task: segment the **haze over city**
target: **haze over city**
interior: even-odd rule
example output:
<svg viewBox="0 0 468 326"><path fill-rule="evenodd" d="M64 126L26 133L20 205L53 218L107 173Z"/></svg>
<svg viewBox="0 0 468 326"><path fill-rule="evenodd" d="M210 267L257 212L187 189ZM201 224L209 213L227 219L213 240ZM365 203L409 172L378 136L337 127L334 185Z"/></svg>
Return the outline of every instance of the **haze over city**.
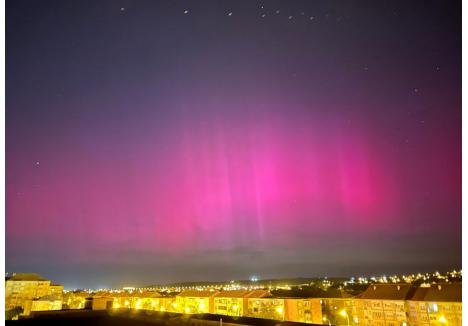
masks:
<svg viewBox="0 0 468 326"><path fill-rule="evenodd" d="M37 2L17 0L7 2L6 31L6 271L35 272L71 288L136 286L182 281L228 281L232 279L340 276L364 276L461 269L461 1L398 1L384 2L324 1L58 1Z"/></svg>

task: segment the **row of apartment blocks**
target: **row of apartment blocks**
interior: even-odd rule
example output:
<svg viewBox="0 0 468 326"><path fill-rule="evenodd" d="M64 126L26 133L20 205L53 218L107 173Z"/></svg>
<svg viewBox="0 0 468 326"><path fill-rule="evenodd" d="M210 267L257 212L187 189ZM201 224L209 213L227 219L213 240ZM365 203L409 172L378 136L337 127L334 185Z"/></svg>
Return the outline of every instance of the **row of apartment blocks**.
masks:
<svg viewBox="0 0 468 326"><path fill-rule="evenodd" d="M461 283L453 283L435 284L416 287L410 284L374 284L369 286L366 291L355 297L327 298L284 298L274 297L268 290L205 291L187 290L173 296L165 295L155 291L103 291L92 293L84 292L65 292L61 298L60 305L51 302L41 305L35 304L42 294L45 302L51 294L50 289L53 285L48 284L49 290L43 280L36 282L36 289L32 289L32 285L25 286L24 281L14 280L7 280L7 309L19 303L31 304L29 310L25 307L25 315L32 311L41 310L68 309L91 309L95 310L116 309L135 309L172 312L190 314L212 314L260 318L318 324L335 325L417 326L462 325ZM28 291L24 294L24 299L20 299L22 293L18 284L22 284L23 289Z"/></svg>
<svg viewBox="0 0 468 326"><path fill-rule="evenodd" d="M400 326L419 325L423 326L456 325L462 325L461 283L427 285L418 287L408 284L378 284L370 285L366 291L355 297L327 298L282 298L274 297L269 291L263 290L249 291L245 290L231 291L200 291L192 290L184 291L174 296L165 296L153 291L118 292L120 293L105 292L95 293L91 299L87 293L71 293L65 297L70 304L74 303L79 305L69 308L82 308L87 307L94 310L107 309L136 309L162 311L190 314L203 314L207 313L232 316L241 316L327 325ZM77 296L81 297L81 301L77 300Z"/></svg>

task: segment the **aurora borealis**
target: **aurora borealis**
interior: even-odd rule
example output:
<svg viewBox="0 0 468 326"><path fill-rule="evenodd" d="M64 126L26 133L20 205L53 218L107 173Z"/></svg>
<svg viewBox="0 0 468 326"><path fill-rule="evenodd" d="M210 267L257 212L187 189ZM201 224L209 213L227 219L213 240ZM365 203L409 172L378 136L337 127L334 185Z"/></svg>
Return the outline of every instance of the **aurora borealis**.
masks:
<svg viewBox="0 0 468 326"><path fill-rule="evenodd" d="M366 2L342 1L40 1L8 0L6 19L6 267L7 271L37 272L71 286L108 286L186 280L229 280L249 277L338 276L461 268L461 1Z"/></svg>

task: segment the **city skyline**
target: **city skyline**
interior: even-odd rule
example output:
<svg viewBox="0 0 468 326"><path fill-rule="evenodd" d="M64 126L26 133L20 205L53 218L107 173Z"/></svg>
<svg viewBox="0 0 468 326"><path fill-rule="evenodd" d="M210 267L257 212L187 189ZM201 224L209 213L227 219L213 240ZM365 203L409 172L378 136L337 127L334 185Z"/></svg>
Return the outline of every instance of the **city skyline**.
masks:
<svg viewBox="0 0 468 326"><path fill-rule="evenodd" d="M95 288L160 282L244 279L256 274L261 278L377 275L461 269L461 1L394 1L390 3L329 1L113 1L6 1L6 8L6 270L13 272L35 272L76 288Z"/></svg>

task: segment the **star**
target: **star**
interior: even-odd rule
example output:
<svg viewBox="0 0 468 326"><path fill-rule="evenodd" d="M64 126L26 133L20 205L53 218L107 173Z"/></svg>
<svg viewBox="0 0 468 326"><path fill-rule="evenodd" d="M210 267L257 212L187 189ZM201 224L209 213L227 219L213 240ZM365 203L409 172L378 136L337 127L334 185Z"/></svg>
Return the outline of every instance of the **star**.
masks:
<svg viewBox="0 0 468 326"><path fill-rule="evenodd" d="M291 15L287 18L290 20L294 17Z"/></svg>
<svg viewBox="0 0 468 326"><path fill-rule="evenodd" d="M279 14L280 12L280 10L276 10L276 14Z"/></svg>
<svg viewBox="0 0 468 326"><path fill-rule="evenodd" d="M121 12L124 12L125 10L124 6L123 8L122 6L120 9Z"/></svg>
<svg viewBox="0 0 468 326"><path fill-rule="evenodd" d="M309 18L310 20L314 20L314 16L310 16Z"/></svg>
<svg viewBox="0 0 468 326"><path fill-rule="evenodd" d="M262 14L261 17L264 18L266 17L266 14Z"/></svg>
<svg viewBox="0 0 468 326"><path fill-rule="evenodd" d="M189 13L189 10L183 10L185 11L182 13L187 14Z"/></svg>
<svg viewBox="0 0 468 326"><path fill-rule="evenodd" d="M418 93L419 91L419 89L418 88L414 88L413 92L414 90L414 93Z"/></svg>
<svg viewBox="0 0 468 326"><path fill-rule="evenodd" d="M40 166L40 162L38 161L36 161L35 164L36 166Z"/></svg>
<svg viewBox="0 0 468 326"><path fill-rule="evenodd" d="M232 16L232 14L234 13L230 12L226 15L231 16Z"/></svg>

